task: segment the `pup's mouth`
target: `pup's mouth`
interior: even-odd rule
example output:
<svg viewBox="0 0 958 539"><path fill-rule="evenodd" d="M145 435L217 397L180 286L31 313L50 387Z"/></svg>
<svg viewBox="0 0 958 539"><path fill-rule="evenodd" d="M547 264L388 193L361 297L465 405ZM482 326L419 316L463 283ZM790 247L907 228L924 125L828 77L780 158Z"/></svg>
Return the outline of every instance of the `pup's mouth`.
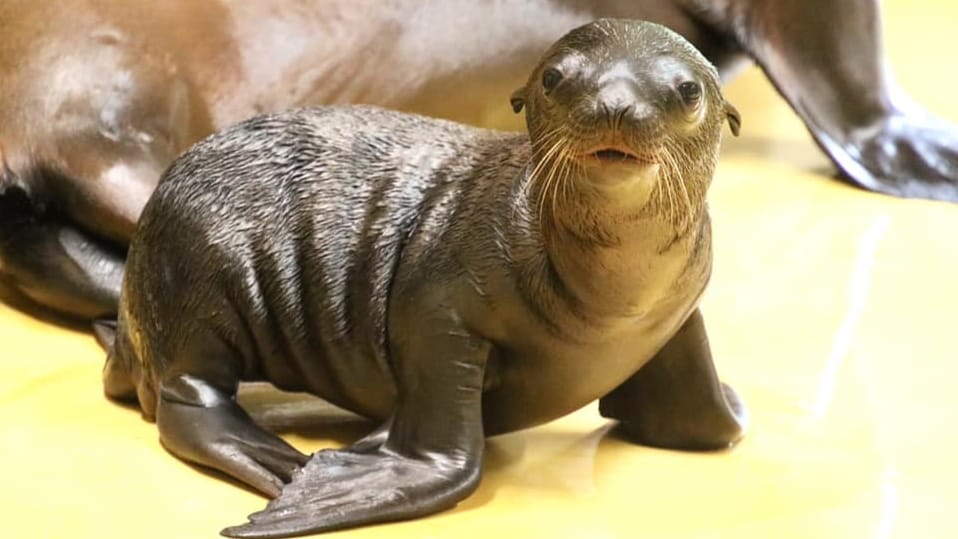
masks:
<svg viewBox="0 0 958 539"><path fill-rule="evenodd" d="M638 153L630 149L620 146L609 146L596 148L582 153L582 157L588 160L602 164L609 164L632 165L637 166L658 164L658 160L655 154L651 153Z"/></svg>

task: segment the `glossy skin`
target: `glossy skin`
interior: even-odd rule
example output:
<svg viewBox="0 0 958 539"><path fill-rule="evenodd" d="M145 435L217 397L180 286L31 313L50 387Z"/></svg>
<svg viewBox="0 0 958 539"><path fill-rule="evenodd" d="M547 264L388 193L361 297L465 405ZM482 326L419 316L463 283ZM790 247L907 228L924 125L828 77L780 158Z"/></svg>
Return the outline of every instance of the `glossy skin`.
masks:
<svg viewBox="0 0 958 539"><path fill-rule="evenodd" d="M105 369L105 389L111 397L138 400L147 418L155 418L163 445L178 457L217 469L277 498L247 524L223 532L236 537L278 537L420 516L450 507L471 493L479 481L484 436L539 425L601 398L603 414L619 419L635 441L665 447L695 449L728 447L742 436L746 414L732 391L718 383L697 305L711 269L710 229L704 199L715 165L722 126L728 121L737 130L738 113L721 98L716 72L691 45L661 26L633 21L604 20L573 31L547 52L525 86L513 95L513 107L526 109L530 135L496 132L372 107L311 109L256 118L201 142L174 162L149 202L132 241L115 342ZM253 422L234 401L241 380L267 380L284 389L306 391L382 422L380 429L345 449L320 451L298 472L306 457Z"/></svg>
<svg viewBox="0 0 958 539"><path fill-rule="evenodd" d="M866 188L902 196L958 200L958 129L909 108L894 92L883 63L877 1L835 2L828 0L517 0L486 5L470 0L390 0L371 2L348 0L170 0L162 3L109 0L67 0L53 4L24 0L6 0L0 8L3 34L0 51L0 276L37 303L82 319L110 316L117 308L125 246L141 209L161 173L179 152L214 130L259 113L321 103L370 103L475 123L482 122L525 77L542 50L570 28L601 16L641 18L665 24L685 36L727 75L745 58L758 62L848 180Z"/></svg>

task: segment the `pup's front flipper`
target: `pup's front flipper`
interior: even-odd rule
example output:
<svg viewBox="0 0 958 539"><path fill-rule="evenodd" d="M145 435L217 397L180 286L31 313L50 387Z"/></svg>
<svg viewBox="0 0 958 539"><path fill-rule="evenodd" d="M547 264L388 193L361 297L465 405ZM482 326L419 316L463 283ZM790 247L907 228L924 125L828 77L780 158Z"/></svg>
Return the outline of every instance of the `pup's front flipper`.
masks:
<svg viewBox="0 0 958 539"><path fill-rule="evenodd" d="M428 459L415 459L380 451L370 454L333 450L317 452L306 466L294 474L293 481L283 489L282 494L268 504L265 510L249 516L250 523L222 530L223 535L234 537L285 537L319 532L377 522L412 518L425 515L451 507L472 490L472 485L478 480L479 465L466 470L446 467Z"/></svg>
<svg viewBox="0 0 958 539"><path fill-rule="evenodd" d="M653 358L628 380L600 400L600 411L603 416L619 420L626 435L636 442L652 446L676 449L703 450L727 448L736 443L743 436L748 423L748 413L736 393L728 386L721 383L716 374L701 313L697 309L673 337Z"/></svg>
<svg viewBox="0 0 958 539"><path fill-rule="evenodd" d="M388 435L378 432L358 443L358 447L318 452L264 511L251 515L249 524L225 529L222 534L232 537L284 537L417 517L452 507L475 489L479 481L484 440L482 427L481 396L485 358L489 345L455 328L445 327L441 321L433 325L423 324L436 330L432 335L406 337L392 350L399 355L396 371L399 384L398 402L392 420L386 424Z"/></svg>

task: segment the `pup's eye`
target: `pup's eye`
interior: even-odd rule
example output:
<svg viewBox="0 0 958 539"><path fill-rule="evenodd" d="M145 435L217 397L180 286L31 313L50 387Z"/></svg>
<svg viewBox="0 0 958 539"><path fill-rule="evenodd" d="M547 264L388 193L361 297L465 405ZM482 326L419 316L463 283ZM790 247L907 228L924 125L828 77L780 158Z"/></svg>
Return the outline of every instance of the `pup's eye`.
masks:
<svg viewBox="0 0 958 539"><path fill-rule="evenodd" d="M688 105L693 105L698 103L702 96L702 88L698 83L690 81L681 83L678 87L678 91L684 102Z"/></svg>
<svg viewBox="0 0 958 539"><path fill-rule="evenodd" d="M563 77L562 73L556 69L551 67L544 70L542 74L542 85L546 92L549 92L555 88L561 81Z"/></svg>

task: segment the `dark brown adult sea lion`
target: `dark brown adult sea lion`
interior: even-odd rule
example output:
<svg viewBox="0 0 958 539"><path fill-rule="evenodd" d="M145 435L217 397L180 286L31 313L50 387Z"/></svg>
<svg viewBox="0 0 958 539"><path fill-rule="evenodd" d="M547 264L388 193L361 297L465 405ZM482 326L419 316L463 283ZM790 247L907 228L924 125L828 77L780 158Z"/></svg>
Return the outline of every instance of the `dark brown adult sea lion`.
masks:
<svg viewBox="0 0 958 539"><path fill-rule="evenodd" d="M834 2L827 0L515 0L506 2L387 0L370 3L352 0L168 0L160 3L131 0L64 0L54 3L29 0L5 0L0 9L0 276L23 294L55 310L87 319L115 313L126 245L140 211L159 176L177 154L208 133L255 114L311 104L355 102L385 105L465 121L479 121L483 110L502 106L499 96L517 86L533 66L539 53L568 29L601 16L640 18L662 23L685 36L727 75L741 59L754 59L801 116L815 138L850 181L867 188L897 195L958 201L958 130L931 117L907 113L894 92L882 56L878 1Z"/></svg>
<svg viewBox="0 0 958 539"><path fill-rule="evenodd" d="M735 394L717 379L697 304L711 272L711 242L705 195L713 173L723 124L739 129L738 113L721 97L717 72L692 45L664 27L646 22L605 19L573 30L549 49L511 103L517 112L525 107L528 133L506 133L370 107L308 109L254 118L206 139L178 158L163 176L132 238L115 342L105 369L105 389L112 398L138 399L146 417L155 418L163 445L180 458L220 470L277 499L245 525L224 531L235 537L277 537L421 516L455 505L473 491L479 480L485 437L550 421L600 398L602 414L621 420L626 432L637 442L671 448L704 449L729 447L743 434L745 412ZM382 421L382 427L346 449L318 451L299 472L306 457L252 421L234 400L242 380L266 380L283 389L310 392L344 408Z"/></svg>

